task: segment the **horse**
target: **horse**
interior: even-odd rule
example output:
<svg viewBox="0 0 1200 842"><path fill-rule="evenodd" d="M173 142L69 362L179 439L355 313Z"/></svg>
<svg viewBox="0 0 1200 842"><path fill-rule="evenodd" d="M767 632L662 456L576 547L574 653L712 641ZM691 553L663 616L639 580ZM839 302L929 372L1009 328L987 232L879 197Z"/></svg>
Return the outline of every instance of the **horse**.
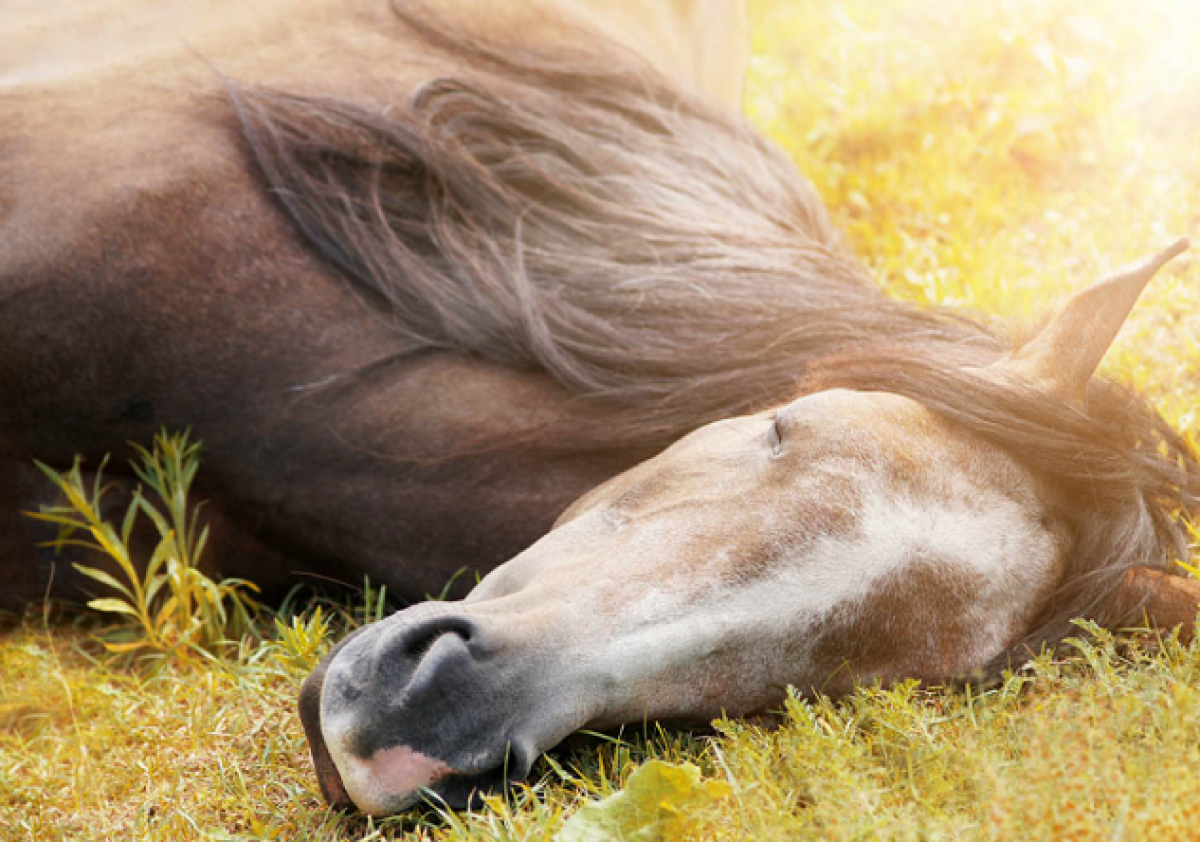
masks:
<svg viewBox="0 0 1200 842"><path fill-rule="evenodd" d="M379 582L411 606L342 639L302 685L299 706L320 788L329 802L383 816L433 796L454 807L529 773L537 756L575 730L653 719L693 722L772 710L788 692L842 694L859 682L986 676L1069 635L1076 616L1113 628L1142 617L1165 629L1194 621L1200 589L1171 570L1186 547L1181 517L1200 505L1200 463L1189 445L1140 395L1093 373L1143 288L1186 242L1076 294L1026 343L945 308L921 308L885 297L845 245L815 191L789 159L736 114L747 53L740 0L545 0L508 8L467 0L434 3L314 0L151 8L133 19L96 0L61 18L31 10L0 82L0 460L0 598L8 608L82 592L65 559L35 553L38 525L19 517L51 493L27 465L120 454L161 427L190 427L207 447L203 481L221 570L280 593L302 575ZM483 578L452 601L427 600L464 567Z"/></svg>

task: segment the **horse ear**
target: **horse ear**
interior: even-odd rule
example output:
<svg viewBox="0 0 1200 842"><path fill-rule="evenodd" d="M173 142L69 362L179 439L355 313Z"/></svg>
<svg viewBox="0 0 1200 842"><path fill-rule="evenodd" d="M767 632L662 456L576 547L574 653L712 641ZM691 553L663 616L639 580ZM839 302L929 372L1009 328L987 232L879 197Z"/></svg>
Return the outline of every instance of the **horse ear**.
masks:
<svg viewBox="0 0 1200 842"><path fill-rule="evenodd" d="M1180 239L1154 257L1091 286L1072 296L1057 314L1033 339L997 364L1001 368L1038 383L1064 398L1083 406L1088 383L1146 285L1161 267L1189 247L1188 239Z"/></svg>

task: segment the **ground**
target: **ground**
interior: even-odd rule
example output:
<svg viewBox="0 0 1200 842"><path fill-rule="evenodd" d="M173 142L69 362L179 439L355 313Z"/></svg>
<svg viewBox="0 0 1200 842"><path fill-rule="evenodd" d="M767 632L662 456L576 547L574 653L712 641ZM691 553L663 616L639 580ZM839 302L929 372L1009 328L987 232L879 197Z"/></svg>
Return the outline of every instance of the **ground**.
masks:
<svg viewBox="0 0 1200 842"><path fill-rule="evenodd" d="M316 790L294 705L298 683L322 644L310 609L291 634L211 660L173 658L133 667L95 642L106 621L32 613L21 627L0 637L0 839L315 839L551 839L581 807L628 786L627 806L661 769L651 759L697 766L705 781L678 797L658 794L658 829L635 816L625 828L636 839L1187 839L1200 827L1200 649L1149 636L1094 637L1081 627L1078 644L983 691L866 687L841 703L789 701L780 727L725 720L706 736L645 728L561 750L536 768L530 785L466 814L423 813L377 823L328 811ZM1192 56L1200 6L1173 0L1018 0L954 4L900 0L759 0L752 5L755 39L748 107L751 118L789 151L817 186L852 244L893 294L919 301L953 303L988 315L1034 320L1061 295L1184 234L1200 239L1200 64ZM1200 437L1200 255L1181 259L1155 281L1103 368L1143 390L1185 435ZM585 839L591 825L576 821L563 838ZM373 596L349 614L374 612Z"/></svg>

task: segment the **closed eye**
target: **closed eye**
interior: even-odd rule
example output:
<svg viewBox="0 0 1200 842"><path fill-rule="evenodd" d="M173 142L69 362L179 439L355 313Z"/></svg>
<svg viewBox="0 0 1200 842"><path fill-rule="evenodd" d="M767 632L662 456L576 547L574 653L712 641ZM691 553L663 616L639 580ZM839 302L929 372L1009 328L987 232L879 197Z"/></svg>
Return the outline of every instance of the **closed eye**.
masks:
<svg viewBox="0 0 1200 842"><path fill-rule="evenodd" d="M781 455L782 447L782 434L779 415L780 414L776 413L771 416L771 424L767 434L767 443L773 456Z"/></svg>

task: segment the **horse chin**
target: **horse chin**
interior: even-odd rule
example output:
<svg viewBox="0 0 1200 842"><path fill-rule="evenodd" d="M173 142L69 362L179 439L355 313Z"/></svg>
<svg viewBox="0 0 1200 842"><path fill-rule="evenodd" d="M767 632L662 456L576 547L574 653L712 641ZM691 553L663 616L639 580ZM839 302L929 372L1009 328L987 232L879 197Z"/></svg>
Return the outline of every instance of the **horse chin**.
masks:
<svg viewBox="0 0 1200 842"><path fill-rule="evenodd" d="M351 807L371 816L389 816L408 810L423 802L456 809L479 806L482 796L500 790L513 781L526 778L540 750L520 751L509 745L498 745L495 751L482 751L487 758L479 762L480 770L474 772L457 769L446 762L405 745L398 745L376 751L365 760L343 747L332 750L338 782L343 781L346 798L332 806Z"/></svg>
<svg viewBox="0 0 1200 842"><path fill-rule="evenodd" d="M340 776L350 799L361 812L371 815L382 816L393 814L414 806L420 799L423 791L435 792L434 785L451 775L453 770L444 762L402 745L376 751L369 759L361 760L346 752L337 752L334 756Z"/></svg>

